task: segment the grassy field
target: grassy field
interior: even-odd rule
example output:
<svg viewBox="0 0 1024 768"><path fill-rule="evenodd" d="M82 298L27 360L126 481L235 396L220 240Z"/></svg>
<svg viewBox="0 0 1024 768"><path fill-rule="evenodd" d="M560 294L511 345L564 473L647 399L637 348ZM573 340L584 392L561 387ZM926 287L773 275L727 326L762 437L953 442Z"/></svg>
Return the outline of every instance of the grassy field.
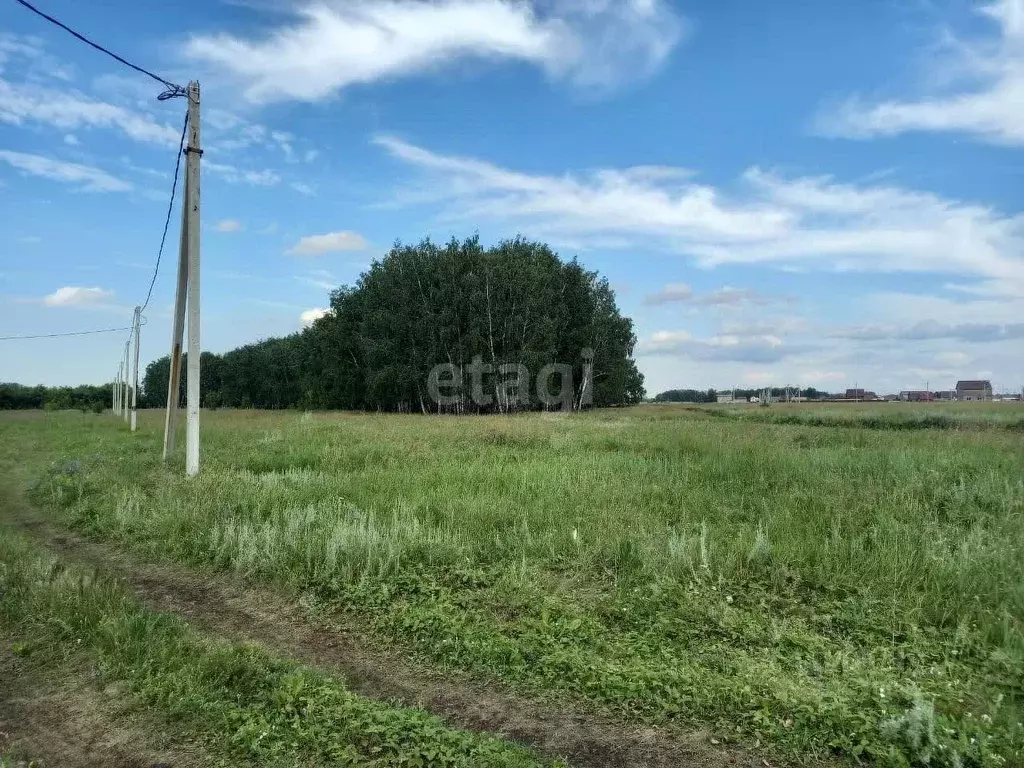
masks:
<svg viewBox="0 0 1024 768"><path fill-rule="evenodd" d="M234 572L291 589L319 610L339 611L439 668L457 668L551 700L566 696L629 721L708 728L718 739L801 764L836 758L894 766L1024 766L1024 409L1008 404L879 405L724 407L649 406L584 414L465 418L251 412L204 412L204 471L196 480L183 478L180 458L165 468L159 461L162 414L145 413L136 436L108 414L0 414L0 471L61 523L144 555ZM25 562L10 546L0 560Z"/></svg>

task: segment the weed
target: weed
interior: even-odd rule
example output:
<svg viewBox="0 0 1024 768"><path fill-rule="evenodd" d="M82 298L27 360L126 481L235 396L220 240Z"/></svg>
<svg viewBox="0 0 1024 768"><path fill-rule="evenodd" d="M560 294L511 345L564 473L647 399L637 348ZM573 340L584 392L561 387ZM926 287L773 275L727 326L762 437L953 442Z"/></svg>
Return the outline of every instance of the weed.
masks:
<svg viewBox="0 0 1024 768"><path fill-rule="evenodd" d="M827 753L899 767L921 760L908 714L917 695L935 709L931 761L957 753L965 766L1024 765L1024 540L1024 453L1013 407L963 404L939 411L900 406L746 409L648 407L617 411L612 434L606 413L455 419L346 414L212 413L204 417L204 468L198 479L181 478L180 465L159 465L159 414L144 414L139 433L129 439L117 424L82 431L63 415L4 417L0 457L10 473L32 462L44 474L32 495L66 523L140 551L284 585L343 611L423 657L532 691L574 696L633 720L692 723L796 757ZM89 455L81 472L70 476L44 466Z"/></svg>

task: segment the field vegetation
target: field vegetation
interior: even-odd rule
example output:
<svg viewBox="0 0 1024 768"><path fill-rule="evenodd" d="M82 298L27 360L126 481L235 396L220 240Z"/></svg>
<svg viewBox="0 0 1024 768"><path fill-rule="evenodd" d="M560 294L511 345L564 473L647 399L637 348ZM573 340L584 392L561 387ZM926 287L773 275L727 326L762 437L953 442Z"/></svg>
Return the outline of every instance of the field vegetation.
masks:
<svg viewBox="0 0 1024 768"><path fill-rule="evenodd" d="M628 721L710 729L716 742L735 743L775 759L804 764L833 760L900 766L1011 766L1024 764L1024 447L1020 409L1013 406L881 406L698 408L662 405L564 415L454 417L239 411L204 413L203 473L191 481L159 461L161 413L146 412L135 436L109 416L37 413L0 415L1 453L8 475L31 484L31 499L60 523L149 557L173 559L198 569L219 569L282 586L319 611L336 611L439 668L456 668L541 697L579 701ZM61 581L64 596L34 596L56 617L76 610L73 585ZM275 675L272 688L295 671L259 661ZM25 560L8 545L0 555L6 563ZM109 642L104 622L93 622L99 642ZM182 665L203 664L190 645ZM184 630L172 623L158 626L178 639ZM128 610L124 631L139 626Z"/></svg>
<svg viewBox="0 0 1024 768"><path fill-rule="evenodd" d="M210 756L224 765L251 764L266 765L440 766L485 765L525 768L548 765L524 749L496 739L455 731L425 712L388 706L351 693L339 681L284 659L276 658L255 646L212 641L195 633L180 618L146 611L119 585L96 574L68 567L16 535L0 540L0 585L5 599L0 604L0 621L7 632L19 634L12 651L38 665L61 665L69 652L93 657L102 682L116 684L171 723L177 724L206 745Z"/></svg>

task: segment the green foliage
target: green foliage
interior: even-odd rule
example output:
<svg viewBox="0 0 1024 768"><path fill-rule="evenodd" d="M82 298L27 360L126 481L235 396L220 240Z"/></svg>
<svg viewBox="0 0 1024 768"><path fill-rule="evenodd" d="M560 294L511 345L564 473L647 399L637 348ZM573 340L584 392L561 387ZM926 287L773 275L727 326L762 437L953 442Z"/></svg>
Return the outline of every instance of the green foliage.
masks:
<svg viewBox="0 0 1024 768"><path fill-rule="evenodd" d="M596 406L638 403L643 396L643 380L631 356L636 342L631 319L621 317L608 282L574 262L564 262L545 245L516 238L484 250L476 237L461 242L453 240L443 247L426 240L415 246L398 245L361 275L355 286L343 286L331 293L331 312L301 333L246 345L222 355L203 354L201 366L204 407L301 408L413 412L438 411L428 392L428 377L433 366L449 363L467 370L476 357L495 370L482 376L483 392L494 394L503 364L523 364L531 374L530 385L546 364L571 364L577 401L584 383L584 349L593 350L592 399ZM165 401L170 361L165 357L148 365L144 381L145 401L151 408ZM538 409L541 403L532 385L525 405L499 398L489 406L470 402L467 383L464 401L443 408L460 412Z"/></svg>
<svg viewBox="0 0 1024 768"><path fill-rule="evenodd" d="M717 392L713 389L704 390L682 389L674 389L660 393L653 398L653 402L664 403L682 402L693 403L715 403L717 400Z"/></svg>
<svg viewBox="0 0 1024 768"><path fill-rule="evenodd" d="M116 583L65 567L14 536L0 539L0 618L5 629L27 635L38 648L39 664L69 654L89 654L95 659L103 682L121 681L139 700L172 721L182 723L202 739L211 753L231 758L229 764L391 766L486 766L525 768L547 764L523 748L495 738L453 730L437 718L419 710L391 706L352 694L336 679L269 654L257 646L209 640L193 633L182 620L144 610Z"/></svg>
<svg viewBox="0 0 1024 768"><path fill-rule="evenodd" d="M1012 405L925 405L754 409L647 407L564 416L544 414L459 420L387 415L220 412L204 415L204 470L191 480L159 463L160 426L154 413L130 444L117 428L86 430L60 415L6 423L11 463L24 462L28 445L55 457L95 456L77 467L60 461L41 479L34 496L76 526L152 555L234 571L304 593L324 607L341 610L425 658L528 690L579 698L631 720L693 724L799 761L830 754L896 768L922 763L992 768L1024 764L1024 452L1019 431L991 427L1020 418ZM957 429L932 429L928 420L940 412L967 425ZM793 414L838 424L776 422ZM875 419L899 422L900 428L876 429Z"/></svg>
<svg viewBox="0 0 1024 768"><path fill-rule="evenodd" d="M76 387L46 387L41 385L30 387L14 383L0 383L0 410L25 410L29 409L66 410L72 409L100 413L108 406L111 400L112 384L98 385L83 385Z"/></svg>

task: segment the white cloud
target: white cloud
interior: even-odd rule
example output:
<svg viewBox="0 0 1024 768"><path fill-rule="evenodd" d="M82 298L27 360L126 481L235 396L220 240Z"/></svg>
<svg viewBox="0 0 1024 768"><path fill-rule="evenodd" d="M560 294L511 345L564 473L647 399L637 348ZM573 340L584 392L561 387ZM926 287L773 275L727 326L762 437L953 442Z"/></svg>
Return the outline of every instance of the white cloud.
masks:
<svg viewBox="0 0 1024 768"><path fill-rule="evenodd" d="M784 234L792 214L778 207L755 205L736 206L723 202L714 188L691 182L691 170L645 166L616 170L601 170L584 177L533 175L512 171L476 159L436 154L393 137L381 136L373 140L395 157L433 174L429 193L456 201L460 218L510 218L541 223L544 231L561 235L595 237L634 235L740 241Z"/></svg>
<svg viewBox="0 0 1024 768"><path fill-rule="evenodd" d="M130 183L116 178L97 168L73 163L68 163L37 155L0 150L0 160L28 174L63 182L81 185L82 191L95 192L129 191L133 188Z"/></svg>
<svg viewBox="0 0 1024 768"><path fill-rule="evenodd" d="M870 341L892 340L907 341L925 341L941 339L950 339L975 343L1011 340L1024 340L1024 322L1003 324L976 322L951 324L930 319L920 321L909 325L887 324L878 324L859 326L836 330L832 335L836 337Z"/></svg>
<svg viewBox="0 0 1024 768"><path fill-rule="evenodd" d="M203 163L202 168L232 184L242 183L259 187L272 187L280 183L281 177L275 172L269 169L258 171L242 170L232 165L207 161Z"/></svg>
<svg viewBox="0 0 1024 768"><path fill-rule="evenodd" d="M710 306L720 306L724 305L733 306L744 304L760 304L767 303L771 300L750 289L727 286L720 288L695 298L693 303Z"/></svg>
<svg viewBox="0 0 1024 768"><path fill-rule="evenodd" d="M280 151L288 162L296 162L294 146L296 137L290 133L271 129L264 125L252 122L230 111L220 108L212 108L203 116L210 130L205 137L206 148L213 153L232 153L251 148L273 151Z"/></svg>
<svg viewBox="0 0 1024 768"><path fill-rule="evenodd" d="M316 160L319 155L319 151L314 149L306 151L304 155L304 161L308 163Z"/></svg>
<svg viewBox="0 0 1024 768"><path fill-rule="evenodd" d="M244 227L240 221L233 219L224 219L217 222L215 226L216 231L224 233L232 233L241 231Z"/></svg>
<svg viewBox="0 0 1024 768"><path fill-rule="evenodd" d="M682 283L674 283L666 285L661 291L654 294L650 294L644 298L644 304L649 305L657 305L667 303L689 301L693 296L692 288L688 284Z"/></svg>
<svg viewBox="0 0 1024 768"><path fill-rule="evenodd" d="M675 331L657 331L649 338L639 340L636 352L638 356L663 355L674 355L705 362L722 362L773 363L811 349L808 344L796 345L788 344L777 336L769 334L750 336L740 336L732 334L719 334L704 338L695 338L687 330Z"/></svg>
<svg viewBox="0 0 1024 768"><path fill-rule="evenodd" d="M964 365L970 361L970 356L964 352L958 351L948 351L937 354L935 358L937 363L942 365L955 367Z"/></svg>
<svg viewBox="0 0 1024 768"><path fill-rule="evenodd" d="M33 35L18 35L0 31L0 73L4 72L12 62L18 62L30 77L35 80L50 79L64 81L73 80L73 68L57 60L46 52L41 38Z"/></svg>
<svg viewBox="0 0 1024 768"><path fill-rule="evenodd" d="M308 276L297 276L295 279L299 281L316 287L322 289L330 291L338 287L340 282L330 271L321 269L308 270Z"/></svg>
<svg viewBox="0 0 1024 768"><path fill-rule="evenodd" d="M313 308L308 310L303 311L300 316L300 320L302 327L309 327L318 320L327 315L330 314L330 310L323 308Z"/></svg>
<svg viewBox="0 0 1024 768"><path fill-rule="evenodd" d="M833 382L842 382L848 379L847 374L840 371L824 370L809 370L798 372L797 377L798 381L802 384L812 385L816 383Z"/></svg>
<svg viewBox="0 0 1024 768"><path fill-rule="evenodd" d="M96 287L62 287L43 299L44 305L52 307L86 307L102 305L114 296L114 291Z"/></svg>
<svg viewBox="0 0 1024 768"><path fill-rule="evenodd" d="M64 143L70 146L79 146L80 142L78 138L73 134L66 134L63 139Z"/></svg>
<svg viewBox="0 0 1024 768"><path fill-rule="evenodd" d="M289 185L292 189L306 196L315 196L316 192L314 188L310 185L302 182L293 182Z"/></svg>
<svg viewBox="0 0 1024 768"><path fill-rule="evenodd" d="M1024 214L1005 215L989 207L893 186L844 184L823 176L789 179L754 167L743 174L736 192L727 197L713 187L696 183L685 169L628 168L624 170L600 170L583 176L524 174L475 159L437 154L392 137L379 137L374 141L396 158L421 170L427 177L414 201L442 203L446 217L469 221L493 220L507 222L528 234L575 247L655 247L695 257L701 265L756 263L811 269L944 273L975 281L991 290L995 284L1008 293L1024 296Z"/></svg>
<svg viewBox="0 0 1024 768"><path fill-rule="evenodd" d="M319 235L312 235L303 237L290 249L286 253L290 255L301 255L316 256L332 252L360 250L367 248L366 240L357 233L349 231L341 231Z"/></svg>
<svg viewBox="0 0 1024 768"><path fill-rule="evenodd" d="M22 86L0 78L0 122L18 125L31 121L47 124L63 130L91 128L106 128L119 130L135 141L177 148L181 130L157 122L148 116L82 94L45 87L33 83Z"/></svg>
<svg viewBox="0 0 1024 768"><path fill-rule="evenodd" d="M865 320L867 324L835 328L832 306L816 317L769 316L719 322L712 332L695 334L685 330L642 333L636 352L652 393L675 387L726 388L756 375L777 386L793 383L834 391L857 385L881 393L912 389L949 389L961 378L991 378L997 388L1017 388L1024 379L1020 350L1024 341L1024 299L985 299L902 293L878 293L855 298L847 305L840 299L834 311Z"/></svg>
<svg viewBox="0 0 1024 768"><path fill-rule="evenodd" d="M771 299L763 296L750 289L726 286L702 295L694 295L690 286L680 283L666 285L661 291L644 297L644 305L657 305L672 302L682 302L704 306L736 306L746 304L763 304L770 303Z"/></svg>
<svg viewBox="0 0 1024 768"><path fill-rule="evenodd" d="M954 68L947 79L968 85L955 90L916 100L893 100L871 103L857 97L850 98L835 109L818 117L816 129L825 134L853 138L895 135L914 131L964 133L991 143L1014 145L1024 145L1024 4L1024 0L1000 0L980 8L980 12L997 25L998 37L965 42L953 39L951 46L946 45L934 66Z"/></svg>
<svg viewBox="0 0 1024 768"><path fill-rule="evenodd" d="M351 85L386 80L438 68L459 60L480 59L523 61L537 66L552 76L586 87L610 87L629 77L643 77L659 68L683 35L683 23L665 0L537 0L533 3L517 0L350 0L346 2L323 0L298 6L286 24L249 39L227 33L193 36L184 49L187 56L208 63L241 85L245 99L258 103L286 100L320 101Z"/></svg>

